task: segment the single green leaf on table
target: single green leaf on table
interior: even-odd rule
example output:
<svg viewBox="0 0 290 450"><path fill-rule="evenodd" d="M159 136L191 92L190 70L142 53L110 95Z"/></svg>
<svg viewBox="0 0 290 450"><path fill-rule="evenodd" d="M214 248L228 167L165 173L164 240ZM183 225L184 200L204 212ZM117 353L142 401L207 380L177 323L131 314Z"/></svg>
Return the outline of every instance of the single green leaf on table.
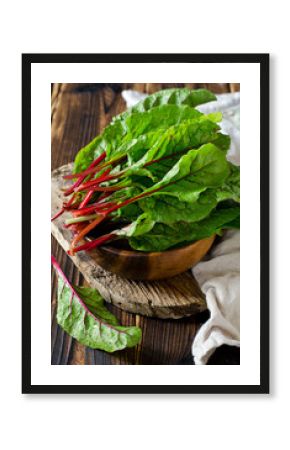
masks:
<svg viewBox="0 0 290 450"><path fill-rule="evenodd" d="M74 288L77 293L83 301L89 310L93 313L95 317L97 317L103 321L112 325L119 325L117 318L106 308L104 300L101 295L97 290L88 287L84 287L74 286Z"/></svg>
<svg viewBox="0 0 290 450"><path fill-rule="evenodd" d="M82 344L91 348L112 352L123 349L127 347L134 347L140 342L142 334L140 327L130 327L120 326L115 316L108 311L104 305L104 301L98 292L90 288L76 287L70 284L54 257L52 257L52 263L58 274L58 294L57 317L57 322L68 334L76 339Z"/></svg>

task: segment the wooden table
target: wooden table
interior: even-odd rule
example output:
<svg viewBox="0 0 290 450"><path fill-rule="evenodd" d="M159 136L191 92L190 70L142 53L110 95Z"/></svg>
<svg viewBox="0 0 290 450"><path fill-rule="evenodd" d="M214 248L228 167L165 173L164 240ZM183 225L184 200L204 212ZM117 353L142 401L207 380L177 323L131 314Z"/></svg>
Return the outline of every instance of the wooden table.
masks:
<svg viewBox="0 0 290 450"><path fill-rule="evenodd" d="M124 110L126 106L121 94L123 89L134 89L142 92L151 93L167 87L184 86L192 88L206 87L216 93L239 91L239 84L139 84L52 84L52 113L51 117L52 125L52 170L73 160L78 150L101 132L114 116ZM56 323L56 293L57 281L53 270L52 273L52 332L51 336L52 358L51 363L59 365L76 364L80 365L89 364L192 364L191 349L192 342L200 326L209 317L207 312L186 319L174 320L165 320L149 318L140 315L130 314L110 305L109 307L123 325L137 325L141 327L143 332L143 338L141 344L134 348L111 354L96 350L92 350L81 345L65 333ZM76 284L83 284L84 280L69 258L52 237L52 253L57 259L70 281ZM239 349L224 346L216 352L209 364L239 364Z"/></svg>

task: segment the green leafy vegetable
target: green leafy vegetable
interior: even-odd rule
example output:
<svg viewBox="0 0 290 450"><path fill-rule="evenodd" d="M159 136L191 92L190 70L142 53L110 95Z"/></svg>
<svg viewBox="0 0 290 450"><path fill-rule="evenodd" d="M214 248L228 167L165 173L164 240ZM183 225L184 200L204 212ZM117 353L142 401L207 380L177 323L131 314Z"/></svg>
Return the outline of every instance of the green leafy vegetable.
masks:
<svg viewBox="0 0 290 450"><path fill-rule="evenodd" d="M211 113L206 115L196 110L195 106L215 99L215 95L205 90L171 89L158 92L146 98L129 110L114 118L101 134L76 155L74 174L64 177L75 181L73 185L65 192L65 196L71 195L69 201L64 203L62 210L56 217L66 210L70 211L73 217L66 222L66 226L71 228L74 234L69 253L73 254L78 251L89 250L115 239L127 239L131 247L143 251L163 250L221 232L222 228L239 227L240 176L240 169L227 161L227 152L230 147L230 137L221 133L219 123L223 117L220 112ZM98 237L82 245L77 244L93 231ZM111 232L100 236L99 227L106 229L105 224Z"/></svg>
<svg viewBox="0 0 290 450"><path fill-rule="evenodd" d="M240 202L240 168L228 162L230 171L229 175L226 179L222 185L222 186L217 189L217 197L219 201L230 199L232 199L237 202Z"/></svg>
<svg viewBox="0 0 290 450"><path fill-rule="evenodd" d="M127 141L131 138L137 137L148 132L159 129L165 129L173 125L178 124L187 120L198 119L204 115L195 109L188 106L162 105L148 111L142 112L137 112L126 117L125 121L127 132Z"/></svg>
<svg viewBox="0 0 290 450"><path fill-rule="evenodd" d="M172 196L162 194L162 190L159 196L155 195L148 198L140 202L140 206L145 213L146 211L154 221L168 224L172 224L178 221L190 222L194 222L202 219L208 215L213 210L217 204L217 200L213 191L209 190L201 193L196 190L195 195L196 199L192 202L180 201L179 199ZM194 199L194 193L190 193L192 200Z"/></svg>
<svg viewBox="0 0 290 450"><path fill-rule="evenodd" d="M168 89L153 94L147 97L136 105L130 110L115 117L112 123L106 127L103 133L79 151L75 159L75 164L74 169L75 173L83 170L104 151L111 155L112 149L118 148L122 143L122 139L128 130L126 120L128 117L130 125L130 117L132 113L140 113L148 111L163 105L175 105L179 106L184 105L188 105L187 111L191 110L196 106L203 104L216 99L215 95L204 89L197 90L193 91L188 89ZM136 136L134 133L134 129L132 129L130 134L132 138L139 136L140 131L136 125L135 119L132 126L138 129ZM158 122L154 120L154 111L153 116L149 120L151 123L151 129L154 129L154 121L156 126L159 127ZM166 124L163 118L163 127L170 126L170 123ZM199 114L195 109L192 114L197 117ZM139 115L139 123L142 123L143 117ZM165 114L165 118L170 116ZM147 127L149 126L147 118Z"/></svg>
<svg viewBox="0 0 290 450"><path fill-rule="evenodd" d="M120 326L115 316L109 312L104 305L104 301L100 295L96 290L89 288L72 286L62 271L54 257L52 257L52 263L58 274L58 295L57 318L58 324L70 335L76 339L82 344L95 349L100 349L108 352L112 352L126 348L135 346L141 341L141 329L138 327L128 327Z"/></svg>
<svg viewBox="0 0 290 450"><path fill-rule="evenodd" d="M167 225L163 223L155 223L144 213L143 220L145 224L147 221L147 230L142 223L137 224L133 223L126 233L129 237L129 242L132 248L141 251L163 251L174 246L183 244L205 238L214 234L219 234L223 228L228 228L235 221L239 221L239 207L215 211L206 218L201 221L192 223L188 222L176 222L171 225ZM144 227L140 231L139 227Z"/></svg>
<svg viewBox="0 0 290 450"><path fill-rule="evenodd" d="M212 93L205 89L191 90L187 88L179 89L173 88L159 91L149 96L142 100L137 104L127 111L118 117L125 118L133 112L147 111L153 108L164 104L183 105L188 105L193 108L197 106L211 101L216 100L216 96Z"/></svg>
<svg viewBox="0 0 290 450"><path fill-rule="evenodd" d="M175 152L185 151L200 146L205 143L213 141L217 138L217 132L219 129L219 125L203 117L198 119L189 120L173 126L164 131L159 130L155 140L154 139L152 133L150 136L150 140L147 145L149 147L148 151L139 152L136 156L137 149L134 148L135 155L133 160L138 160L131 169L135 167L139 167L153 160L159 159L177 153ZM128 149L131 157L132 148Z"/></svg>
<svg viewBox="0 0 290 450"><path fill-rule="evenodd" d="M180 157L179 161L167 172L163 178L150 189L152 190L163 188L162 192L169 192L178 196L179 200L184 200L191 201L192 199L190 195L192 192L209 187L217 187L221 185L230 174L229 166L226 160L224 153L213 144L205 144L197 150L191 150L185 155Z"/></svg>

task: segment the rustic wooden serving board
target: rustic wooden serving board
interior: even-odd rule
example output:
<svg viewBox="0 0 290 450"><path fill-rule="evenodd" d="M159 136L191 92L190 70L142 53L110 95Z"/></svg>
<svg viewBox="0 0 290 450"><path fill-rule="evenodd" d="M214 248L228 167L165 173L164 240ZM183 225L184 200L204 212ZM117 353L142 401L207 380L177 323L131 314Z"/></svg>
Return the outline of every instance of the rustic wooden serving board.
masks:
<svg viewBox="0 0 290 450"><path fill-rule="evenodd" d="M206 304L204 297L197 283L192 275L189 271L169 279L154 281L135 281L126 279L104 270L98 265L90 252L78 252L72 259L74 263L90 286L98 289L107 302L111 303L129 312L141 314L152 317L157 317L165 319L171 318L176 319L192 315L205 310ZM63 191L64 183L63 176L71 172L72 165L68 164L57 169L53 172L52 177L51 191L52 199L51 207L53 216L61 207L63 200ZM61 217L52 222L52 233L64 250L68 251L72 236L70 231L63 226L65 221L69 217L68 213L64 213Z"/></svg>

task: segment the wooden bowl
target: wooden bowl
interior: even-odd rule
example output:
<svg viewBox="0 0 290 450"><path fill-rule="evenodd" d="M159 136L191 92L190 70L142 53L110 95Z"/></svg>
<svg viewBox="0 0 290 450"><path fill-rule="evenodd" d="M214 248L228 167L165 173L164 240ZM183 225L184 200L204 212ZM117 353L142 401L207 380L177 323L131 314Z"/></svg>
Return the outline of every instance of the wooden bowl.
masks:
<svg viewBox="0 0 290 450"><path fill-rule="evenodd" d="M186 271L191 267L198 263L206 254L214 242L215 235L195 242L180 248L159 252L144 252L120 249L109 246L100 247L90 253L96 262L104 269L126 278L136 280L154 280L172 277Z"/></svg>

